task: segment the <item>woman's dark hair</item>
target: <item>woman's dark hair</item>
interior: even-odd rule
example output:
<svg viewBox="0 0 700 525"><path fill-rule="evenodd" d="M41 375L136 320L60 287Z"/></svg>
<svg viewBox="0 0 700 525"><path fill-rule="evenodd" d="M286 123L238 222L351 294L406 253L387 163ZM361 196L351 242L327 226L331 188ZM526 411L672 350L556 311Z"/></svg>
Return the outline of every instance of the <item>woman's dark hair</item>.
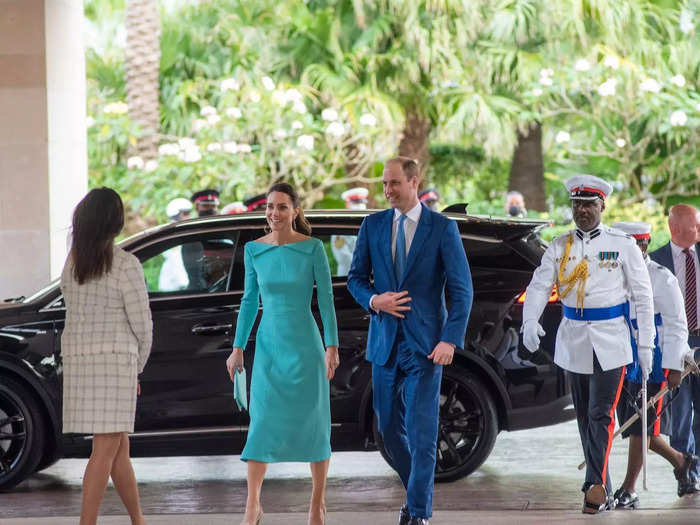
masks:
<svg viewBox="0 0 700 525"><path fill-rule="evenodd" d="M273 192L279 192L284 193L290 197L294 208L299 208L298 214L293 224L294 230L310 237L312 229L310 224L304 216L303 209L301 208L298 194L294 188L290 184L282 182L283 183L276 183L270 187L266 194L267 197Z"/></svg>
<svg viewBox="0 0 700 525"><path fill-rule="evenodd" d="M122 201L118 193L108 187L91 189L75 208L72 223L72 238L70 255L73 266L73 276L79 284L98 278L111 270L113 258L113 245L114 239L122 230L124 223L124 210Z"/></svg>

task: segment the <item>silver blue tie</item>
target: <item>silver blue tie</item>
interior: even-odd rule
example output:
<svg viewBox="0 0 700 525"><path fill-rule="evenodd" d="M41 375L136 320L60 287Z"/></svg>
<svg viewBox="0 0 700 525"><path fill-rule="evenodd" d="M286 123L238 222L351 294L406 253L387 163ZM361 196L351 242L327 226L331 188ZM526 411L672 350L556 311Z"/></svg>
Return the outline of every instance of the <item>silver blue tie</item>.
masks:
<svg viewBox="0 0 700 525"><path fill-rule="evenodd" d="M400 282L404 273L406 265L406 248L404 227L407 216L402 214L399 221L396 236L396 244L394 262L395 275L398 283Z"/></svg>

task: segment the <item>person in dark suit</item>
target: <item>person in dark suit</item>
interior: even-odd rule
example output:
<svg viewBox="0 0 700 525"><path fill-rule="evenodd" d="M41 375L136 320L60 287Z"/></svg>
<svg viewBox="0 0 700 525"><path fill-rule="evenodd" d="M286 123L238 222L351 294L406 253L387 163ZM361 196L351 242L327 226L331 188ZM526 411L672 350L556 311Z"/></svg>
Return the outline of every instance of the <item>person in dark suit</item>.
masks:
<svg viewBox="0 0 700 525"><path fill-rule="evenodd" d="M691 348L700 346L699 306L700 302L700 212L688 204L677 204L670 209L668 221L671 237L670 242L649 254L651 259L672 271L678 280L684 300L689 334L688 343ZM695 455L697 445L700 441L700 377L691 374L681 385L676 398L670 407L672 424L671 446L677 450ZM678 495L700 492L700 473L697 467L690 472L690 483L683 484L679 480ZM694 358L700 357L699 351Z"/></svg>
<svg viewBox="0 0 700 525"><path fill-rule="evenodd" d="M361 226L348 278L348 289L358 303L371 313L366 359L372 363L373 389L373 404L386 451L407 492L407 502L400 510L399 525L427 525L431 516L442 367L452 363L455 347L463 347L473 294L470 270L456 223L422 204L417 197L419 173L417 161L404 157L396 157L386 163L383 173L384 193L392 208L366 217ZM445 290L449 294L450 308L446 309Z"/></svg>

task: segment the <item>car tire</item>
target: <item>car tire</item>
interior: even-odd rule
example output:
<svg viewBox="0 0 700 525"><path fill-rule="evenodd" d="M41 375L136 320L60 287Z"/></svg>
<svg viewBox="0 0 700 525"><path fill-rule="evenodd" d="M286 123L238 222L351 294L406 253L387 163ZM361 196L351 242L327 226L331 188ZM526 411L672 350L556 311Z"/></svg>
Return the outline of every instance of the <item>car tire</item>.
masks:
<svg viewBox="0 0 700 525"><path fill-rule="evenodd" d="M452 365L444 368L441 387L440 408L435 476L435 482L447 482L456 480L467 476L483 464L492 451L498 432L498 413L491 394L480 379L474 374L461 367ZM373 424L374 439L378 449L387 463L392 464L385 450L375 416Z"/></svg>
<svg viewBox="0 0 700 525"><path fill-rule="evenodd" d="M13 379L5 377L0 377L0 490L8 490L34 473L43 456L45 439L45 425L39 405L32 394L25 386Z"/></svg>

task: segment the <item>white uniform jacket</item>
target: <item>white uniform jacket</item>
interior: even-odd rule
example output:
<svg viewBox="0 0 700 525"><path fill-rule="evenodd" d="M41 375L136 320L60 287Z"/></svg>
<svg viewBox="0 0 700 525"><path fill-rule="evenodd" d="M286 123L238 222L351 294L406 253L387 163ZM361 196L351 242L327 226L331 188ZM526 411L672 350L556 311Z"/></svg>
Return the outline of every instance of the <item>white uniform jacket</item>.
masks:
<svg viewBox="0 0 700 525"><path fill-rule="evenodd" d="M623 232L601 224L590 232L572 230L573 242L563 275L568 276L582 259L587 260L588 276L585 285L584 309L612 307L626 302L629 298L635 305L640 328L638 341L639 345L652 348L655 334L653 319L653 297L649 275L641 252L632 238ZM594 351L603 371L629 364L633 359L628 325L623 315L612 319L593 321L583 321L563 318L557 332L555 350L555 363L567 371L585 374L593 374L593 355ZM540 266L536 269L527 290L523 312L523 322L538 321L551 294L553 285L557 284L560 290L564 289L558 282L559 267L569 236L569 231L552 241L543 255ZM576 308L577 295L575 286L567 296L561 299L563 305Z"/></svg>
<svg viewBox="0 0 700 525"><path fill-rule="evenodd" d="M684 300L676 277L668 269L646 257L646 263L650 278L653 292L654 313L660 315L662 324L656 327L658 335L658 343L662 353L661 365L664 369L683 370L684 366L684 356L689 351L687 321L684 304ZM631 305L631 317L636 318L635 306Z"/></svg>

